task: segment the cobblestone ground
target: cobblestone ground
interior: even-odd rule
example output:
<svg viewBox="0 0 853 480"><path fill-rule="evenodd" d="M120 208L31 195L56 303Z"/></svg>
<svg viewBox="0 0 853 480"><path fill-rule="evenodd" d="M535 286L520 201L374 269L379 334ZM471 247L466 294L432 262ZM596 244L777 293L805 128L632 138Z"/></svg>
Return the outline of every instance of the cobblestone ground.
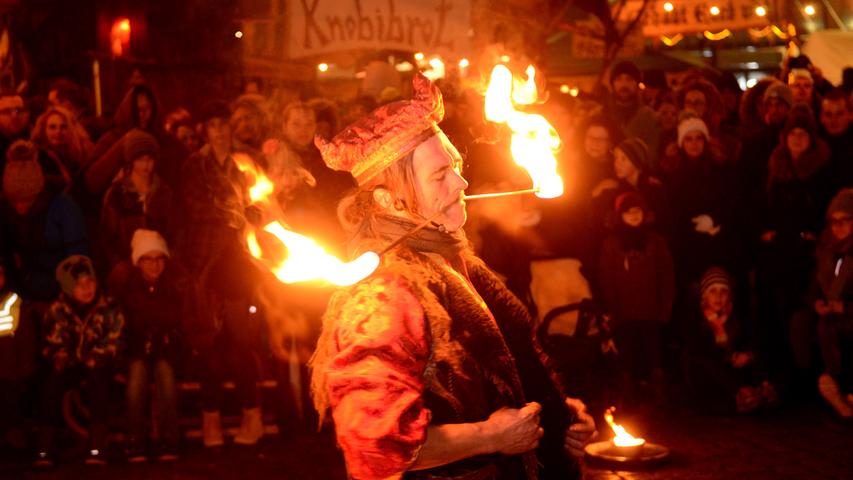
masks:
<svg viewBox="0 0 853 480"><path fill-rule="evenodd" d="M747 417L702 415L686 411L670 411L620 417L616 420L651 442L667 446L673 451L668 461L652 468L628 470L587 462L586 480L731 479L809 480L814 479L853 479L853 425L841 423L815 402L802 407ZM302 435L290 440L276 438L266 440L262 445L252 448L229 447L218 453L210 453L197 446L189 448L181 461L171 465L129 465L118 461L103 469L90 469L75 463L68 463L50 472L36 473L28 470L25 463L8 456L0 465L0 477L14 479L117 479L126 480L149 479L199 480L204 479L346 479L344 467L330 435Z"/></svg>

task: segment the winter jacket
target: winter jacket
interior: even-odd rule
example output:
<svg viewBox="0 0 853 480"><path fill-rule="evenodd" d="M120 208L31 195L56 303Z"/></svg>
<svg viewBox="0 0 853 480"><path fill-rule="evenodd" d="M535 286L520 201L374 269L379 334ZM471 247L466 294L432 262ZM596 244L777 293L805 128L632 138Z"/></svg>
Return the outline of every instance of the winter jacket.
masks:
<svg viewBox="0 0 853 480"><path fill-rule="evenodd" d="M661 129L660 122L656 113L653 109L640 103L639 98L634 105L628 106L613 105L614 118L622 129L624 138L636 137L641 139L647 146L649 154L647 169L653 172L658 170L659 160L657 153L660 149L659 145Z"/></svg>
<svg viewBox="0 0 853 480"><path fill-rule="evenodd" d="M75 308L72 301L63 293L51 306L46 315L44 323L45 339L43 355L53 362L54 367L66 368L81 364L91 368L106 366L117 354L124 324L124 317L116 302L102 295L97 298L92 306Z"/></svg>
<svg viewBox="0 0 853 480"><path fill-rule="evenodd" d="M195 289L191 278L179 265L170 260L160 278L153 285L145 281L139 269L132 266L128 260L117 265L111 274L107 284L111 293L121 303L126 321L124 333L125 354L131 359L144 358L165 358L174 361L186 353L186 344L184 340L183 325L192 325L195 314Z"/></svg>
<svg viewBox="0 0 853 480"><path fill-rule="evenodd" d="M611 313L615 322L626 321L650 321L663 323L669 321L674 299L674 280L673 263L669 250L663 237L652 231L645 231L644 250L627 248L620 235L614 234L605 239L600 258L598 280L605 304Z"/></svg>
<svg viewBox="0 0 853 480"><path fill-rule="evenodd" d="M130 243L134 232L141 228L159 231L171 246L174 237L172 220L174 210L172 190L155 176L150 191L145 195L140 194L134 187L129 177L129 176L113 184L107 192L101 213L100 232L103 247L111 267L123 260L130 258Z"/></svg>
<svg viewBox="0 0 853 480"><path fill-rule="evenodd" d="M846 332L853 333L853 250L851 246L853 239L849 239L840 245L834 245L830 238L830 232L825 232L823 239L816 252L816 267L812 283L807 295L806 304L811 309L817 300L832 301L841 301L844 305L844 312L840 314L832 314L828 315L835 322L842 326Z"/></svg>
<svg viewBox="0 0 853 480"><path fill-rule="evenodd" d="M55 269L62 260L73 254L88 254L87 236L83 217L77 205L64 193L48 188L40 194L31 208L25 215L19 215L5 198L0 200L0 216L7 245L14 256L21 261L17 270L20 293L23 298L30 300L50 301L56 298L59 291L55 278Z"/></svg>
<svg viewBox="0 0 853 480"><path fill-rule="evenodd" d="M184 265L193 273L198 273L207 265L210 260L229 248L236 239L246 223L245 210L248 205L245 177L230 156L220 165L211 147L207 145L187 160L182 176L183 181L179 196L182 230L179 247Z"/></svg>

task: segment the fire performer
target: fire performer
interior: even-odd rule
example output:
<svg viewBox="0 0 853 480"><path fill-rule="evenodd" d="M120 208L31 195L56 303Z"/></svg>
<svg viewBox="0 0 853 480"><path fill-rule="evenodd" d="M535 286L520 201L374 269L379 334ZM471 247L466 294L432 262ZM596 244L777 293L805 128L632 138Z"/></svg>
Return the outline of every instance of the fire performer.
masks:
<svg viewBox="0 0 853 480"><path fill-rule="evenodd" d="M529 313L487 266L470 251L462 228L467 216L463 192L468 185L460 172L462 158L437 125L444 113L440 91L422 75L414 78L415 98L383 106L353 124L330 141L316 140L328 166L353 174L358 190L340 203L340 219L352 237L353 253L385 250L380 266L366 279L333 295L324 318L323 332L313 359L312 395L321 416L331 412L350 476L357 479L392 478L420 478L489 479L580 478L579 456L596 429L581 400L566 398L534 336L534 325ZM425 228L416 227L432 218Z"/></svg>

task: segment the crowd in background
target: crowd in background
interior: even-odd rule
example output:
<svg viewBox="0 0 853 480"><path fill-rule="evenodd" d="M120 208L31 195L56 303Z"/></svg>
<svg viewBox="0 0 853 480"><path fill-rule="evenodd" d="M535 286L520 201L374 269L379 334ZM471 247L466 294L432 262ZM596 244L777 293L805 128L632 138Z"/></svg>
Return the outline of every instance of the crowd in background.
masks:
<svg viewBox="0 0 853 480"><path fill-rule="evenodd" d="M851 346L853 327L853 113L850 84L834 87L803 56L787 60L779 75L766 77L744 92L732 74L689 72L677 85L662 72L642 72L631 61L618 61L609 74L608 89L553 99L543 107L564 141L558 159L568 193L559 199L516 198L471 203L467 235L477 251L547 326L539 329L542 343L579 378L596 371L588 383L567 381L576 395L604 405L614 398L628 405L668 401L667 383L683 384L701 403L723 411L747 412L821 394L841 417L853 417ZM313 141L316 134L327 138L375 106L402 97L396 88L347 102L320 98L283 104L256 91L192 108L171 104L166 115L153 89L141 81L131 86L109 123L93 116L83 88L64 78L31 98L0 91L0 230L0 303L15 315L13 335L0 336L0 380L3 386L2 431L37 431L33 438L4 441L35 452L35 466L46 467L56 462L65 393L70 389L84 390L89 412L87 464L104 464L115 415L122 416L127 461L175 460L180 452L177 383L191 376L201 384L202 440L206 447L224 446L222 381L232 379L243 415L233 443L253 446L264 434L263 398L257 383L266 373L277 377L289 410L280 428L315 427L304 381L323 306L303 301L309 288L281 286L253 262L244 243L246 225L260 220L235 157L242 153L275 182L273 195L289 225L344 257L346 242L336 217L336 204L354 184L351 176L327 169ZM482 120L482 97L459 82L441 80L447 113L441 126L463 154L471 192L525 187L530 179L509 167L507 140ZM548 312L538 290L537 265L569 257L581 267L545 275L565 291ZM151 441L148 407L152 383L157 414L156 443ZM124 402L110 401L117 373L123 380Z"/></svg>

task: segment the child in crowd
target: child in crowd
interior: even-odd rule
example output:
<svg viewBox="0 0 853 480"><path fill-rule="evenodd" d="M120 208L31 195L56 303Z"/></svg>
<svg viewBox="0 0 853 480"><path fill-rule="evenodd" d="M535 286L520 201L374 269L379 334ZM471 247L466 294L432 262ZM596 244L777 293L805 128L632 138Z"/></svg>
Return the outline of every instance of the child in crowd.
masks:
<svg viewBox="0 0 853 480"><path fill-rule="evenodd" d="M634 404L631 392L638 386L652 386L659 400L662 396L663 375L661 367L661 327L669 321L674 297L674 277L672 259L665 240L649 226L650 219L649 210L643 197L634 191L620 195L616 200L615 207L617 225L613 234L606 238L602 250L599 267L600 288L605 304L612 316L615 341L623 368L626 401Z"/></svg>
<svg viewBox="0 0 853 480"><path fill-rule="evenodd" d="M156 387L156 398L160 444L157 454L158 461L173 461L177 459L179 439L175 373L175 366L183 351L181 328L182 315L189 314L187 297L189 278L180 268L170 260L170 251L164 238L156 231L139 229L134 232L131 243L131 263L127 261L118 264L110 275L109 287L123 306L127 322L125 332L126 354L129 364L126 396L129 428L128 461L132 463L146 462L148 431L146 419L149 380L152 376Z"/></svg>
<svg viewBox="0 0 853 480"><path fill-rule="evenodd" d="M736 411L740 413L750 412L765 404L776 403L777 397L774 387L764 379L758 367L757 357L748 344L745 328L734 308L732 279L726 271L718 267L710 267L702 277L700 283L700 300L698 313L688 326L688 359L690 383L698 397L706 401L712 409L729 410L733 403Z"/></svg>
<svg viewBox="0 0 853 480"><path fill-rule="evenodd" d="M853 299L853 207L853 189L848 188L840 191L834 198L827 211L828 225L817 248L817 265L811 291L811 305L817 317L817 334L824 365L824 373L817 379L820 393L842 418L853 418L853 355L853 314L850 310Z"/></svg>
<svg viewBox="0 0 853 480"><path fill-rule="evenodd" d="M105 465L105 452L108 430L107 421L109 417L109 381L114 359L118 350L124 319L116 303L104 296L100 289L91 260L87 256L73 255L62 261L56 269L56 278L61 288L60 296L51 306L45 318L45 345L43 353L52 367L43 388L41 406L43 424L40 431L37 467L48 467L53 465L54 430L60 421L62 399L67 390L81 386L85 380L90 420L88 465Z"/></svg>

